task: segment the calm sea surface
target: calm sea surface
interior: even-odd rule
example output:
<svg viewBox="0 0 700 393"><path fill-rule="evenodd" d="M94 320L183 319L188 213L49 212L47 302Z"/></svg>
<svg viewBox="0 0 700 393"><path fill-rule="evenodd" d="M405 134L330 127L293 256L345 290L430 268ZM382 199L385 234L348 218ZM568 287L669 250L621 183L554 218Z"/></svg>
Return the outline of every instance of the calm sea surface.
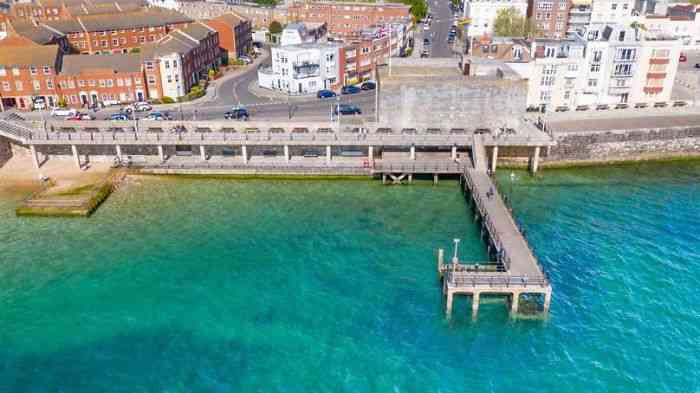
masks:
<svg viewBox="0 0 700 393"><path fill-rule="evenodd" d="M277 181L195 180L164 178L133 179L89 219L17 219L12 211L18 200L0 198L0 393L35 392L505 392L700 392L700 164L671 164L602 169L546 171L537 179L518 171L512 184L509 170L499 173L501 191L513 197L516 215L553 282L554 293L549 320L509 320L504 303L484 299L477 321L472 321L466 298L456 302L453 318L446 321L435 271L435 248L444 247L451 253L451 238L461 237L460 255L463 259L484 260L485 252L455 181L445 181L435 188L427 181L400 187L386 187L375 181Z"/></svg>

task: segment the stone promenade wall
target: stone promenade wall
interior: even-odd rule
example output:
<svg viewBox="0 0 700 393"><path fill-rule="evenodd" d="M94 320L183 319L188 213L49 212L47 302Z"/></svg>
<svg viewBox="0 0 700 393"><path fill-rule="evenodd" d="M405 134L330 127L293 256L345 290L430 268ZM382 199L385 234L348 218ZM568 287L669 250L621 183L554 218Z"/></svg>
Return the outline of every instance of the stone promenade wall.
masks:
<svg viewBox="0 0 700 393"><path fill-rule="evenodd" d="M672 158L686 156L700 156L700 127L679 127L675 128L628 130L621 130L589 132L565 133L555 134L557 145L551 148L544 158L544 165L562 163L600 163L609 162Z"/></svg>

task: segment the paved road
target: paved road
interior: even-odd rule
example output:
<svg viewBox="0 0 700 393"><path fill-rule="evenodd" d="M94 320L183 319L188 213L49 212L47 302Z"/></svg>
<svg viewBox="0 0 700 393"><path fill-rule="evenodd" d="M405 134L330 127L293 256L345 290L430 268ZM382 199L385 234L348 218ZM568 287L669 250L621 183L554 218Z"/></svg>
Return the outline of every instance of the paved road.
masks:
<svg viewBox="0 0 700 393"><path fill-rule="evenodd" d="M433 17L433 21L430 30L429 29L432 44L431 53L431 57L445 58L446 57L453 57L453 52L451 46L447 42L447 37L453 21L453 14L449 6L449 0L427 0Z"/></svg>

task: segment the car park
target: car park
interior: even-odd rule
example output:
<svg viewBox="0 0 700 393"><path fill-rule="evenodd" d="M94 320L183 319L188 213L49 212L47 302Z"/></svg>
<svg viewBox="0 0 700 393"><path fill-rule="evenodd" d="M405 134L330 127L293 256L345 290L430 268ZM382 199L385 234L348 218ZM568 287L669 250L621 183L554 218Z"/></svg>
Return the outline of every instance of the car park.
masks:
<svg viewBox="0 0 700 393"><path fill-rule="evenodd" d="M361 92L361 88L353 85L347 85L342 88L341 93L344 95L351 94L355 94Z"/></svg>
<svg viewBox="0 0 700 393"><path fill-rule="evenodd" d="M247 121L250 117L250 115L247 109L240 107L234 107L231 111L227 111L224 115L224 118L228 120L240 120Z"/></svg>
<svg viewBox="0 0 700 393"><path fill-rule="evenodd" d="M365 90L366 91L371 90L375 90L376 88L376 83L372 81L365 81L365 82L361 84L361 90Z"/></svg>
<svg viewBox="0 0 700 393"><path fill-rule="evenodd" d="M336 93L330 90L320 90L319 92L318 90L317 96L319 99L330 98L336 97L337 95Z"/></svg>
<svg viewBox="0 0 700 393"><path fill-rule="evenodd" d="M349 104L340 104L335 107L334 108L334 114L337 115L339 113L343 115L358 115L362 113L360 109L360 108L355 105Z"/></svg>

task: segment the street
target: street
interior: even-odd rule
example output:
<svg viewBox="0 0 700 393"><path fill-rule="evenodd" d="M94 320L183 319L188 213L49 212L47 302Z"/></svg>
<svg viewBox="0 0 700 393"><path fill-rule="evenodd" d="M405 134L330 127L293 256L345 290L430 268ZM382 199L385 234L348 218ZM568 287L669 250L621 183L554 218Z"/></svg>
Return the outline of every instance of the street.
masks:
<svg viewBox="0 0 700 393"><path fill-rule="evenodd" d="M433 16L433 20L429 32L431 43L431 57L442 58L448 58L453 57L453 51L451 46L447 41L448 34L453 22L453 14L449 6L449 0L428 0L428 4L430 11Z"/></svg>

